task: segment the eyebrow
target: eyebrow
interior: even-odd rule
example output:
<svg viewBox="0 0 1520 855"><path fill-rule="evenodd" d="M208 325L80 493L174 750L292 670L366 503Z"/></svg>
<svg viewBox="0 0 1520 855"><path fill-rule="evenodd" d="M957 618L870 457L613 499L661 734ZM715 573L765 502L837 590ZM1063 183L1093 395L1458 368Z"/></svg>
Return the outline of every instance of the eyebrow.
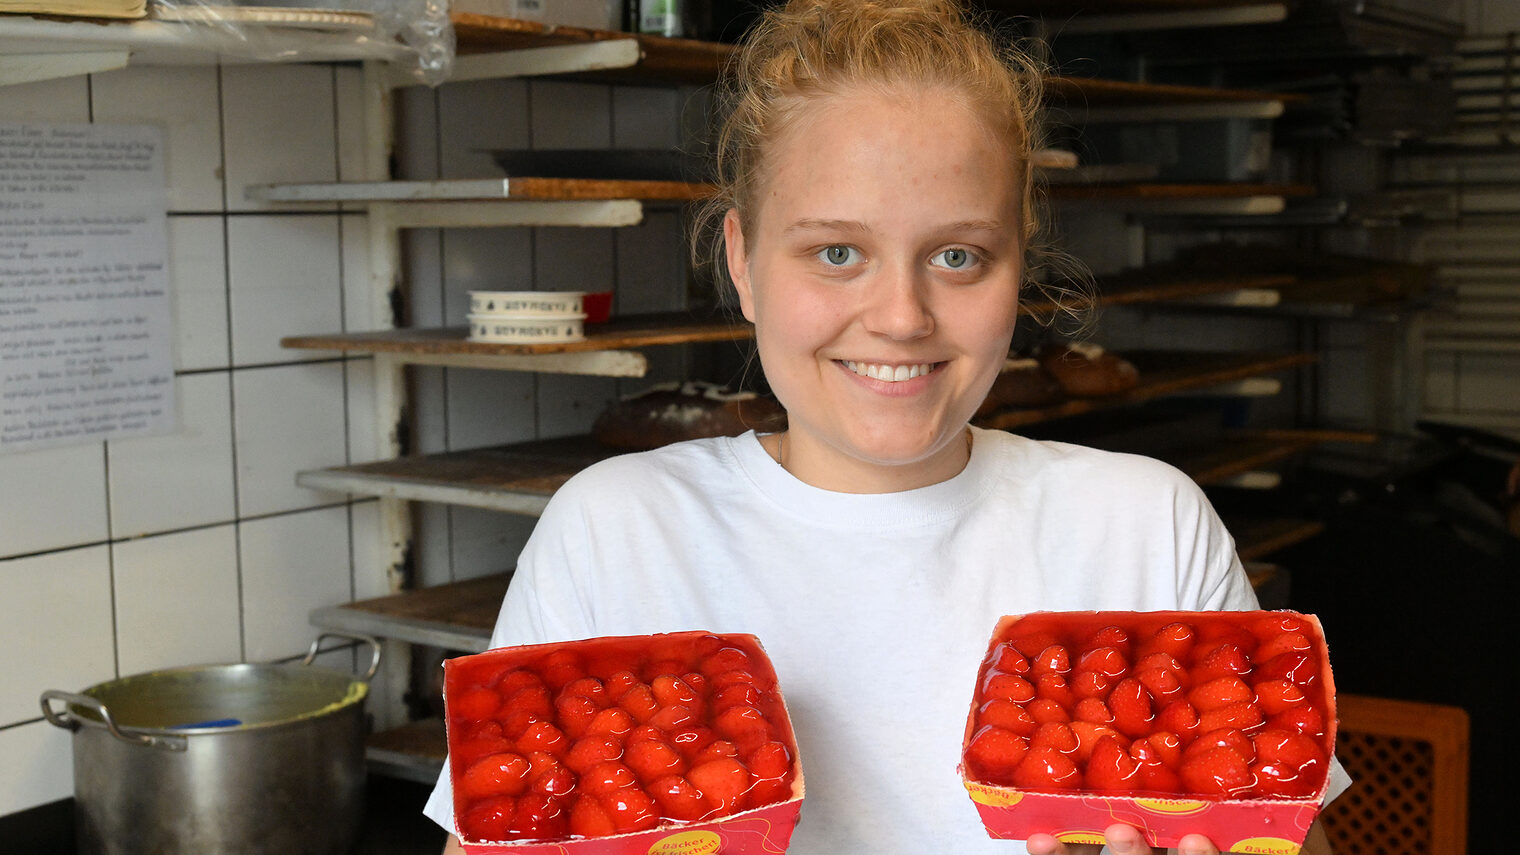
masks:
<svg viewBox="0 0 1520 855"><path fill-rule="evenodd" d="M872 230L863 222L847 220L814 218L806 218L794 222L783 230L784 234L815 230L825 230L865 234ZM978 219L958 221L946 224L935 231L942 232L964 232L968 231L991 232L1003 230L1005 226L1001 221L990 219Z"/></svg>

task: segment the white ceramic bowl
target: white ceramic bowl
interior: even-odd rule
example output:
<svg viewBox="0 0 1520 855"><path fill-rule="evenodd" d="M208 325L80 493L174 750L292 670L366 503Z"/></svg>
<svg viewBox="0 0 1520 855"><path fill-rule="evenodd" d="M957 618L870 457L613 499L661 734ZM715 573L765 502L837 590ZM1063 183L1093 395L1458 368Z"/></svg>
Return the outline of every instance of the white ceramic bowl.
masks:
<svg viewBox="0 0 1520 855"><path fill-rule="evenodd" d="M519 344L540 344L578 341L584 339L583 324L584 314L565 317L543 317L484 315L470 314L469 319L469 340L474 341Z"/></svg>
<svg viewBox="0 0 1520 855"><path fill-rule="evenodd" d="M576 316L583 317L585 292L551 291L469 291L470 302L469 313L473 315L508 315L520 317L563 317Z"/></svg>

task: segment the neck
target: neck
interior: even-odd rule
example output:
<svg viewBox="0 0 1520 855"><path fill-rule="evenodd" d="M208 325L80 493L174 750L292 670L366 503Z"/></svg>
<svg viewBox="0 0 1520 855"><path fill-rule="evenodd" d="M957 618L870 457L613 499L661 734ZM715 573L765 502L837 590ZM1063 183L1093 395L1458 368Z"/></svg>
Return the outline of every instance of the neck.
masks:
<svg viewBox="0 0 1520 855"><path fill-rule="evenodd" d="M799 442L790 431L763 437L762 444L776 462L801 481L817 488L843 493L870 494L900 492L943 482L957 476L969 463L972 445L972 433L969 427L963 429L961 435L923 459L905 463L882 463L856 458L831 447Z"/></svg>

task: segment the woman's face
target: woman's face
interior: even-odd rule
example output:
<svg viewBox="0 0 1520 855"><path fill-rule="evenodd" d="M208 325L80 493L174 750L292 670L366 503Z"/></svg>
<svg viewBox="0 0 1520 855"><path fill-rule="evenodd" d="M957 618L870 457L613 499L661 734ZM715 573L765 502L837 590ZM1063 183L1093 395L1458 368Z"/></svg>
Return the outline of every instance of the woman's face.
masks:
<svg viewBox="0 0 1520 855"><path fill-rule="evenodd" d="M818 487L849 492L888 492L952 478L965 464L964 428L1003 365L1014 326L1022 261L1020 188L1009 147L994 137L953 92L927 88L890 93L863 90L820 97L805 105L767 151L747 231L733 210L725 222L728 259L745 317L755 323L759 353L770 386L789 412L784 464L798 477Z"/></svg>

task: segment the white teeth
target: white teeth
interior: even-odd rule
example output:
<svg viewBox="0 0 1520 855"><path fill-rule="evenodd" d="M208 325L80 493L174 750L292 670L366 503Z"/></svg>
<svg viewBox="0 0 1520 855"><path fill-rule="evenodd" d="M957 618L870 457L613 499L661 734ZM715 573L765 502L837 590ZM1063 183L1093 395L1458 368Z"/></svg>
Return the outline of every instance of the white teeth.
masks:
<svg viewBox="0 0 1520 855"><path fill-rule="evenodd" d="M898 365L872 364L845 360L843 364L853 372L859 375L886 382L900 382L930 373L933 369L933 364Z"/></svg>

